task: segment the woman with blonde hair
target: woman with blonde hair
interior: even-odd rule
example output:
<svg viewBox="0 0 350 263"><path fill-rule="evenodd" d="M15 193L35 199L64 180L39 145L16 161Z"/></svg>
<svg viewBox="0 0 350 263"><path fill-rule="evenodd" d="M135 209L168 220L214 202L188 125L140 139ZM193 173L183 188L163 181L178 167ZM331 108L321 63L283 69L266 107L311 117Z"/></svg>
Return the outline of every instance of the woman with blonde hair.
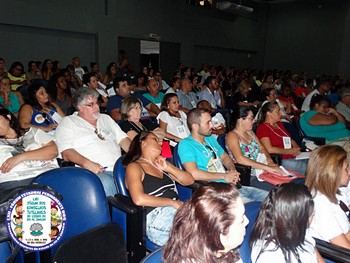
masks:
<svg viewBox="0 0 350 263"><path fill-rule="evenodd" d="M342 147L335 145L326 145L318 148L312 153L306 173L306 183L313 197L315 205L315 215L310 226L313 236L320 239L345 248L350 249L350 233L349 210L349 204L346 204L345 197L340 194L339 188L342 186L347 186L349 182L350 176L346 151Z"/></svg>

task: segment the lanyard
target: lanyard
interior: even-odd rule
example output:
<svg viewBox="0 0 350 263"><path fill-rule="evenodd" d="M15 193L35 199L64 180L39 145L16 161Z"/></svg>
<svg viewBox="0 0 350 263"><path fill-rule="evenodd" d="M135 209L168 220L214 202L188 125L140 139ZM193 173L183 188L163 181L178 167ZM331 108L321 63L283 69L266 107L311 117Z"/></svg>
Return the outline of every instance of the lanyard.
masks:
<svg viewBox="0 0 350 263"><path fill-rule="evenodd" d="M266 123L264 123L266 127L267 127L277 136L281 138L285 136L282 136L276 133L270 126L270 124ZM287 136L289 135L285 133L279 126L279 125L276 124L278 128L278 130L282 131L283 133L286 137L290 137L291 136Z"/></svg>

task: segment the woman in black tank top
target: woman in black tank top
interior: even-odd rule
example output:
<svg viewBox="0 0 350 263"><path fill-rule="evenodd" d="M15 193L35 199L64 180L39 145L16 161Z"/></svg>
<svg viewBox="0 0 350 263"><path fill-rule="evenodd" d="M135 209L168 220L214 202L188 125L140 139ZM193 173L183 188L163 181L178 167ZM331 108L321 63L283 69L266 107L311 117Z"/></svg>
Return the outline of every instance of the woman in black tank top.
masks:
<svg viewBox="0 0 350 263"><path fill-rule="evenodd" d="M143 131L134 138L124 161L126 168L126 185L129 190L131 198L136 205L147 207L147 227L146 234L150 240L159 245L163 245L166 241L172 224L172 219L176 212L176 209L182 205L182 202L177 200L178 198L175 182L185 185L189 185L194 183L193 177L188 173L179 169L161 157L162 143L155 134L149 131ZM164 225L160 226L158 221L162 221Z"/></svg>

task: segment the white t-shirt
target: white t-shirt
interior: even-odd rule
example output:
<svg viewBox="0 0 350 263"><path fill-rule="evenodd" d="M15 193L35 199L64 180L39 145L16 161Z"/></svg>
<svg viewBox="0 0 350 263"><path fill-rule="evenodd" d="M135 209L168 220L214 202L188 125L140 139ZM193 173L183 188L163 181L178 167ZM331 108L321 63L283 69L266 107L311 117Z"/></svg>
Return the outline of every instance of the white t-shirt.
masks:
<svg viewBox="0 0 350 263"><path fill-rule="evenodd" d="M167 128L166 132L170 133L178 137L183 139L190 135L190 132L187 125L187 116L184 112L180 110L179 113L181 117L182 118L178 118L168 115L170 114L166 111L161 111L157 117L158 123L160 119L161 120L165 123L167 123ZM178 127L180 127L181 126L185 127L184 128L184 132L180 133Z"/></svg>
<svg viewBox="0 0 350 263"><path fill-rule="evenodd" d="M127 136L115 122L111 117L105 114L100 114L97 123L97 134L95 131L95 127L85 120L77 115L77 111L73 115L64 117L56 130L55 137L59 153L61 153L65 150L69 149L73 149L86 158L94 162L101 164L108 171L113 171L114 165L116 161L121 155L121 150L119 144L121 140L127 137Z"/></svg>
<svg viewBox="0 0 350 263"><path fill-rule="evenodd" d="M317 193L314 198L315 208L315 214L310 226L310 231L312 236L328 242L333 238L338 236L342 234L342 233L347 234L350 230L350 224L344 211L340 208L339 204L335 204L329 201L327 197L321 193ZM341 197L337 195L338 201Z"/></svg>
<svg viewBox="0 0 350 263"><path fill-rule="evenodd" d="M52 136L45 132L39 129L35 128L30 128L21 138L17 139L0 139L0 166L9 158L18 154L23 151L27 151L34 150L38 149L50 142L54 140ZM22 180L34 177L39 174L45 171L53 169L59 167L56 158L51 160L30 160L24 161L16 165L10 172L5 174L0 172L0 183L3 182L18 180Z"/></svg>
<svg viewBox="0 0 350 263"><path fill-rule="evenodd" d="M316 89L314 90L304 99L301 110L306 112L310 110L310 103L313 96L313 95L318 94L320 94L318 90Z"/></svg>
<svg viewBox="0 0 350 263"><path fill-rule="evenodd" d="M276 249L276 245L274 243L270 243L263 253L258 257L261 249L264 243L261 239L253 244L251 255L251 259L252 263L262 263L281 262L285 262L285 259L282 250L279 248ZM317 263L317 257L315 251L315 241L310 234L308 230L306 233L304 244L302 247L303 249L299 248L297 249L300 258L300 262ZM291 253L291 263L298 263L298 260Z"/></svg>

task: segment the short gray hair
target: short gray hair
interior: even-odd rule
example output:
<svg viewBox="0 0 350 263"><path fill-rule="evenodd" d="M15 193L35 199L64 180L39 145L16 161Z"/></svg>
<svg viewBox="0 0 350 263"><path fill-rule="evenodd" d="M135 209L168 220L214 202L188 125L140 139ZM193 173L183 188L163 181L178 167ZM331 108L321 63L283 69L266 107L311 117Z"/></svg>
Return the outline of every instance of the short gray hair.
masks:
<svg viewBox="0 0 350 263"><path fill-rule="evenodd" d="M91 98L96 98L96 100L99 96L99 94L96 90L89 87L81 87L75 92L73 102L73 106L78 110L77 106L81 104L84 100Z"/></svg>

